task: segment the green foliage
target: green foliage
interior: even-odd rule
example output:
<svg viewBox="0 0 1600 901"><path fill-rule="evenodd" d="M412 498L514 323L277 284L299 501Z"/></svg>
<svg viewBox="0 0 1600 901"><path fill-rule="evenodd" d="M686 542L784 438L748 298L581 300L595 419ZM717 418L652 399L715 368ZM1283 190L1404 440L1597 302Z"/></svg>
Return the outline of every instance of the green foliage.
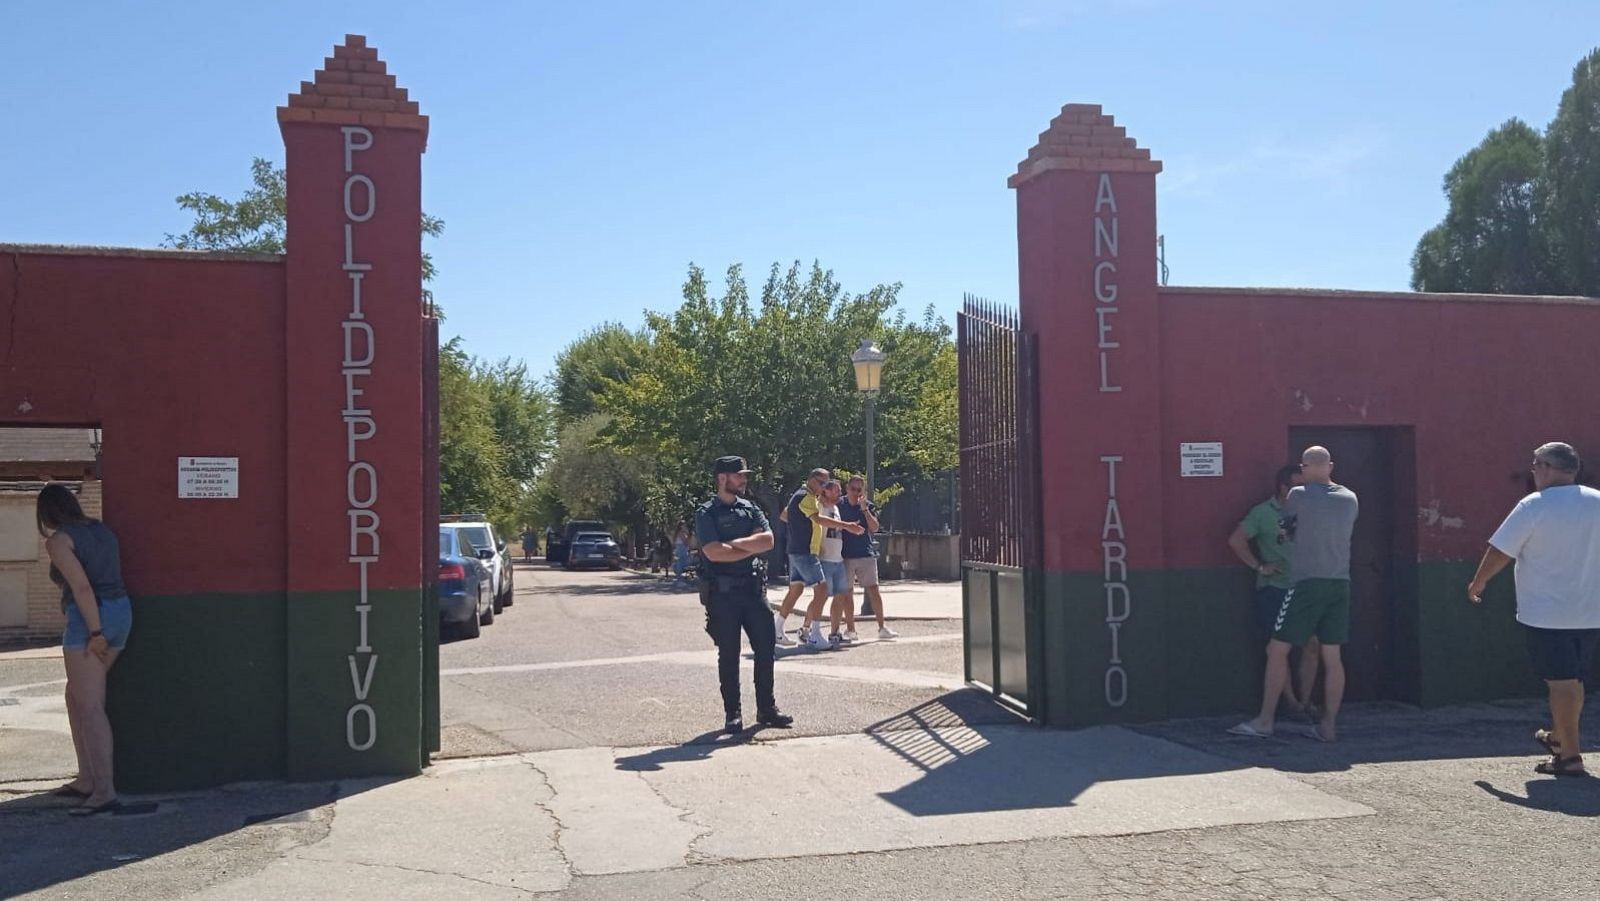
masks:
<svg viewBox="0 0 1600 901"><path fill-rule="evenodd" d="M649 339L643 332L630 330L617 323L606 323L590 330L567 346L558 356L552 381L557 414L561 423L570 423L598 412L596 399L617 384L626 380L640 365L648 347Z"/></svg>
<svg viewBox="0 0 1600 901"><path fill-rule="evenodd" d="M850 294L819 264L804 270L798 263L786 270L773 265L757 299L752 299L739 266L729 267L723 295L715 297L702 269L691 265L678 309L670 313L649 313L641 333L609 325L581 338L560 357L553 379L563 419L592 409L608 416L605 426L583 432L581 448L608 447L625 450L645 461L629 473L645 479L640 502L652 526L668 530L685 520L710 491L709 461L723 454L742 454L757 472L751 494L770 510L815 466L864 468L864 399L856 389L850 356L863 338L874 338L888 355L878 407L879 497L888 500L896 493L895 479L915 478L953 465L956 458L955 353L948 326L930 308L919 321L895 310L899 285L879 285L864 293ZM556 480L554 491L569 509L595 505L573 480ZM573 436L564 431L556 456L562 459ZM633 503L613 498L612 510Z"/></svg>
<svg viewBox="0 0 1600 901"><path fill-rule="evenodd" d="M1495 293L1537 293L1545 287L1542 262L1544 256L1537 224L1536 202L1543 171L1543 145L1537 130L1514 118L1489 133L1479 145L1455 163L1443 181L1449 204L1445 222L1426 233L1413 256L1413 288L1428 291Z"/></svg>
<svg viewBox="0 0 1600 901"><path fill-rule="evenodd" d="M252 186L237 200L231 201L213 193L198 191L179 196L176 200L180 208L193 214L195 219L189 230L181 235L167 234L162 245L179 249L280 254L285 252L287 171L264 158L256 157L251 162ZM420 228L423 235L437 238L444 231L444 220L423 212ZM437 273L430 253L424 252L422 256L422 280L431 281ZM424 299L431 299L431 292L424 289Z"/></svg>
<svg viewBox="0 0 1600 901"><path fill-rule="evenodd" d="M1515 118L1490 132L1478 146L1457 161L1443 181L1450 206L1443 222L1423 235L1412 257L1412 287L1421 291L1600 295L1600 50L1596 50L1575 66L1572 86L1564 93L1556 116L1543 134Z"/></svg>
<svg viewBox="0 0 1600 901"><path fill-rule="evenodd" d="M1554 277L1565 293L1600 296L1600 49L1595 50L1575 66L1572 85L1563 95L1555 118L1547 129L1545 141L1545 167L1548 183L1545 203L1546 229L1552 252Z"/></svg>
<svg viewBox="0 0 1600 901"><path fill-rule="evenodd" d="M651 472L649 460L643 455L620 448L606 440L611 418L604 414L593 414L562 427L558 447L550 466L549 482L561 504L572 518L597 519L619 523L631 523L639 521Z"/></svg>
<svg viewBox="0 0 1600 901"><path fill-rule="evenodd" d="M480 381L473 362L461 348L459 338L446 343L440 350L441 480L441 505L443 513L486 512L500 524L511 517L506 503L514 486L507 474L506 453L496 434L494 405Z"/></svg>

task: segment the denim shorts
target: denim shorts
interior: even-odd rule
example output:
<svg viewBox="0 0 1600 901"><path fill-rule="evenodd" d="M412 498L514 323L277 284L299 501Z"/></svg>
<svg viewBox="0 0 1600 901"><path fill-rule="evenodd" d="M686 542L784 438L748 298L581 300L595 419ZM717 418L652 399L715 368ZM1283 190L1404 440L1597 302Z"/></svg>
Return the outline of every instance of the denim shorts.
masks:
<svg viewBox="0 0 1600 901"><path fill-rule="evenodd" d="M790 583L801 583L808 587L824 582L825 578L820 560L816 555L807 553L803 554L791 553L789 557Z"/></svg>
<svg viewBox="0 0 1600 901"><path fill-rule="evenodd" d="M129 597L98 602L101 630L111 650L121 650L125 648L131 629L133 616ZM66 612L67 622L63 637L63 648L69 650L81 650L87 648L90 637L90 631L76 603L69 603Z"/></svg>
<svg viewBox="0 0 1600 901"><path fill-rule="evenodd" d="M821 560L820 564L827 583L829 587L829 596L836 596L849 593L851 589L850 573L844 560L836 561Z"/></svg>

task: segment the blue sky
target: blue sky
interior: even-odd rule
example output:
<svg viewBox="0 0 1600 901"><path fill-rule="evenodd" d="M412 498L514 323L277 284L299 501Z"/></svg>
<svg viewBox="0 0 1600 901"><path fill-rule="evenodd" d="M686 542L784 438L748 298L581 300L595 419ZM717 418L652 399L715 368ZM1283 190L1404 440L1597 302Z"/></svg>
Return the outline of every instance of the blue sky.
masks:
<svg viewBox="0 0 1600 901"><path fill-rule="evenodd" d="M446 235L430 244L441 272L434 289L450 315L445 327L479 356L521 358L542 374L565 342L605 319L637 324L644 309L671 309L690 261L717 273L737 261L757 283L773 261L820 260L854 291L899 280L904 304L954 313L963 292L1016 300L1014 199L1004 181L1064 102L1099 102L1161 161L1160 218L1174 284L1406 289L1415 239L1443 215L1440 176L1487 131L1512 115L1544 127L1579 58L1600 41L1592 3L1350 2L1291 12L1300 4L1148 0L834 3L422 3L366 2L13 4L0 40L6 87L0 105L0 241L151 246L188 225L172 198L195 188L234 196L246 187L251 156L283 157L273 111L346 32L364 33L433 121L424 168L424 207L447 220Z"/></svg>

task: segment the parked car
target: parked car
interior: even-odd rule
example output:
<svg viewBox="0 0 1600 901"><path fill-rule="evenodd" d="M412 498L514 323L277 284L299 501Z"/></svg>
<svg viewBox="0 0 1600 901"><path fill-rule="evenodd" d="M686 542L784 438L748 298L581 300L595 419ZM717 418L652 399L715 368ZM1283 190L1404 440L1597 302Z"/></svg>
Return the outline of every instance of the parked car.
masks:
<svg viewBox="0 0 1600 901"><path fill-rule="evenodd" d="M468 543L462 542L454 531L441 529L438 586L441 633L454 632L465 638L477 638L482 626L492 623L494 618L491 575L488 567L477 555L477 550Z"/></svg>
<svg viewBox="0 0 1600 901"><path fill-rule="evenodd" d="M551 535L547 540L546 559L548 563L565 565L568 561L568 554L573 542L580 533L597 532L606 532L609 536L608 527L603 521L579 520L567 522L559 536Z"/></svg>
<svg viewBox="0 0 1600 901"><path fill-rule="evenodd" d="M571 543L565 566L568 570L586 566L603 566L616 571L621 568L621 548L608 532L579 532Z"/></svg>
<svg viewBox="0 0 1600 901"><path fill-rule="evenodd" d="M511 559L505 542L499 538L491 524L480 514L462 514L442 517L441 534L446 530L460 533L476 550L476 555L491 569L494 610L497 614L512 603L512 573Z"/></svg>

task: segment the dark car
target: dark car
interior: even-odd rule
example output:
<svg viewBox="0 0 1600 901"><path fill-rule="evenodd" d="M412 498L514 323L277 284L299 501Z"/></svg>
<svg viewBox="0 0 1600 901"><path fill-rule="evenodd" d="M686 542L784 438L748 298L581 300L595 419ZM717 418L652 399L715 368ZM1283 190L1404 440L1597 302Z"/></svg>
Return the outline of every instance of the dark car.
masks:
<svg viewBox="0 0 1600 901"><path fill-rule="evenodd" d="M546 562L554 564L567 564L570 549L579 534L592 532L609 534L606 523L599 521L574 520L567 522L559 535L551 533L547 540L546 553Z"/></svg>
<svg viewBox="0 0 1600 901"><path fill-rule="evenodd" d="M574 538L570 547L565 565L568 570L588 566L601 566L614 570L621 569L621 548L608 532L580 532Z"/></svg>
<svg viewBox="0 0 1600 901"><path fill-rule="evenodd" d="M460 530L441 529L438 586L441 632L455 632L465 638L475 638L480 634L481 626L491 624L494 619L494 605L492 575L488 567L480 557L478 549L462 536Z"/></svg>

